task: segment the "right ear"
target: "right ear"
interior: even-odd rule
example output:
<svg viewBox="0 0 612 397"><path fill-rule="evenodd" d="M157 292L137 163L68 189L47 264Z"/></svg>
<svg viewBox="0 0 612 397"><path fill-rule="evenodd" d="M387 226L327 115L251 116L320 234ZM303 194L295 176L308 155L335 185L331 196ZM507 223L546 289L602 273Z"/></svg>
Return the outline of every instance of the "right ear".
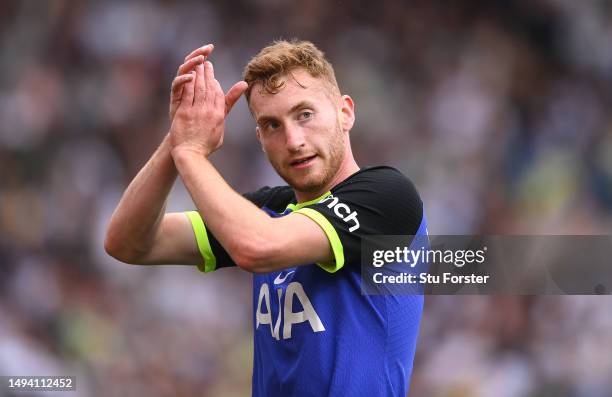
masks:
<svg viewBox="0 0 612 397"><path fill-rule="evenodd" d="M340 112L341 121L341 125L344 131L350 131L354 125L355 119L355 112L354 103L351 97L347 95L343 95L341 99L342 101Z"/></svg>

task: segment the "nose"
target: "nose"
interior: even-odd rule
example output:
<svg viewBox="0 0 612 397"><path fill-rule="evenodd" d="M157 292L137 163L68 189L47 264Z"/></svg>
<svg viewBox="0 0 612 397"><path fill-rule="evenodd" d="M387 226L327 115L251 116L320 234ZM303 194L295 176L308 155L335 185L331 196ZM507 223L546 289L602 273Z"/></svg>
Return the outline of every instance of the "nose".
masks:
<svg viewBox="0 0 612 397"><path fill-rule="evenodd" d="M303 129L298 126L294 125L288 125L285 130L286 142L286 146L289 151L293 152L297 152L302 149L305 144L305 135Z"/></svg>

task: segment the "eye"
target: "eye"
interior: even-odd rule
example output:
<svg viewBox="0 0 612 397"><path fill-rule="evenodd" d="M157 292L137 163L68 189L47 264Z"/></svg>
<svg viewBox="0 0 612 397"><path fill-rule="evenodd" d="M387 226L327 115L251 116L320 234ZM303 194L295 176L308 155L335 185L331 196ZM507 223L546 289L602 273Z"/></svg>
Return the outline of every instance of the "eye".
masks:
<svg viewBox="0 0 612 397"><path fill-rule="evenodd" d="M267 121L263 122L260 126L260 129L267 132L275 130L279 128L280 127L280 123L278 121L270 120L271 121Z"/></svg>
<svg viewBox="0 0 612 397"><path fill-rule="evenodd" d="M307 120L312 118L313 116L313 112L309 111L302 111L298 116L298 120L302 121L303 120Z"/></svg>

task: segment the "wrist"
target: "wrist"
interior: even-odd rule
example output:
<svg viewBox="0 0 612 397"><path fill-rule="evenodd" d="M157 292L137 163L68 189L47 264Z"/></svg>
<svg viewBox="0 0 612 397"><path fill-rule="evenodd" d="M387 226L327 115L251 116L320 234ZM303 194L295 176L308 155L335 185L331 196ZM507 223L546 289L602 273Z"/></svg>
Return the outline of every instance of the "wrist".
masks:
<svg viewBox="0 0 612 397"><path fill-rule="evenodd" d="M165 151L166 149L168 153L170 153L173 147L171 141L171 136L169 132L167 133L166 133L160 145Z"/></svg>
<svg viewBox="0 0 612 397"><path fill-rule="evenodd" d="M175 162L180 159L195 158L193 157L202 158L207 158L210 153L200 146L185 144L181 144L175 146L171 148L170 152Z"/></svg>

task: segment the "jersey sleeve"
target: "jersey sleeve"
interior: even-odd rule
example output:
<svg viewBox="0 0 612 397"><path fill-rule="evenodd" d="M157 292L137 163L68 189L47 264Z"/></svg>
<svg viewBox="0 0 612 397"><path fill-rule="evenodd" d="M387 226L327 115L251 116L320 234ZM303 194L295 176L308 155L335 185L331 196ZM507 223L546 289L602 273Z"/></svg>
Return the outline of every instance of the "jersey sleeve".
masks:
<svg viewBox="0 0 612 397"><path fill-rule="evenodd" d="M198 211L189 211L184 213L189 219L192 226L199 251L204 261L197 266L200 271L205 273L214 271L219 268L236 266L231 257L211 232L206 226ZM277 192L279 188L272 188L267 186L255 191L242 194L244 197L259 207L264 206Z"/></svg>
<svg viewBox="0 0 612 397"><path fill-rule="evenodd" d="M379 167L375 169L360 172L334 188L328 195L317 202L298 209L295 212L309 217L319 225L328 237L335 259L327 263L317 263L320 267L329 272L335 272L347 265L359 265L361 261L361 239L369 235L416 235L423 219L423 204L413 184L401 172L389 167Z"/></svg>

